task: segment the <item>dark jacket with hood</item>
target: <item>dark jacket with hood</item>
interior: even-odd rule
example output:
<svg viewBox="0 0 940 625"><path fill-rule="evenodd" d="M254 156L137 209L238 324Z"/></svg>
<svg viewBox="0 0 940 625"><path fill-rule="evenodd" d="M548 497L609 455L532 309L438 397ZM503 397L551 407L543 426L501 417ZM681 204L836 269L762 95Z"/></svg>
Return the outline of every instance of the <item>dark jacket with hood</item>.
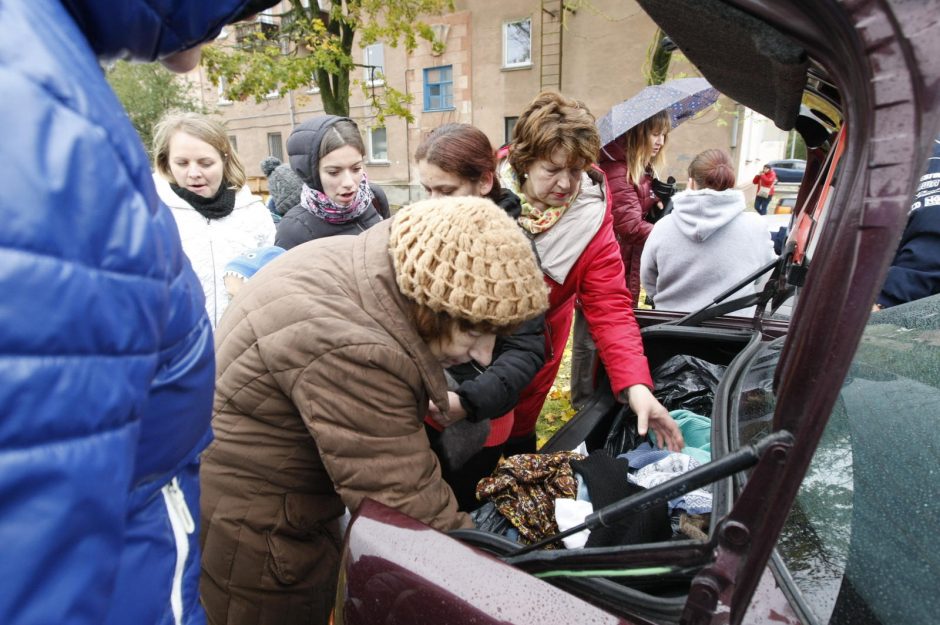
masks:
<svg viewBox="0 0 940 625"><path fill-rule="evenodd" d="M371 206L361 215L355 219L344 223L328 223L299 204L290 209L278 223L275 245L288 249L312 240L337 235L356 235L381 221L389 215L387 199L383 191L376 185L369 183L375 197ZM290 165L293 170L307 186L322 192L323 190L318 171L320 145L327 131L336 123L343 120L352 121L348 118L324 114L301 123L291 134L287 146Z"/></svg>
<svg viewBox="0 0 940 625"><path fill-rule="evenodd" d="M940 293L940 135L935 139L933 155L928 161L928 169L921 179L914 197L907 225L881 291L876 302L883 307L895 306L935 294Z"/></svg>
<svg viewBox="0 0 940 625"><path fill-rule="evenodd" d="M212 335L201 286L183 252L173 217L156 195L146 150L102 73L100 60L127 58L151 61L214 38L246 1L26 0L0 3L0 114L7 123L0 149L5 194L0 197L0 294L0 508L0 624L66 623L70 625L204 623L198 597L199 553L196 530L199 524L198 456L212 438L209 425L214 375Z"/></svg>

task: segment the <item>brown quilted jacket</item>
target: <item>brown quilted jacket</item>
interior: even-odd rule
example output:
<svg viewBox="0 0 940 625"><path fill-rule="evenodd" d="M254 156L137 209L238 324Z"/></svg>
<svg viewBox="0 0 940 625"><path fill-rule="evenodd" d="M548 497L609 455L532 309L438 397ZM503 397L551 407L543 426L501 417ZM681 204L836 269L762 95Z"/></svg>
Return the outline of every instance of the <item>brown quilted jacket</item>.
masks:
<svg viewBox="0 0 940 625"><path fill-rule="evenodd" d="M336 237L300 245L269 264L247 283L223 316L217 332L217 378L213 423L216 439L202 456L202 598L212 623L325 623L334 597L341 537L338 520L346 507L354 512L364 497L371 497L441 530L473 526L467 514L459 513L453 494L444 481L422 425L430 398L446 407L446 385L442 369L408 321L387 250L390 222L383 222L357 237Z"/></svg>

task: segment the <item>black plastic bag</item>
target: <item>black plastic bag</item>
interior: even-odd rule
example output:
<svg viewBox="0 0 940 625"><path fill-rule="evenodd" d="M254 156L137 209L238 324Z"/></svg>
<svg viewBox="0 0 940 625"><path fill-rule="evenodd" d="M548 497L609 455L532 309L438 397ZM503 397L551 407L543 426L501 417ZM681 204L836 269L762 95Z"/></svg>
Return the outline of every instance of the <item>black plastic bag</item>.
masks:
<svg viewBox="0 0 940 625"><path fill-rule="evenodd" d="M672 357L653 370L652 375L655 389L654 396L669 410L685 409L702 416L711 416L715 393L725 371L725 366L714 364L696 357L682 354Z"/></svg>
<svg viewBox="0 0 940 625"><path fill-rule="evenodd" d="M627 405L623 405L614 418L603 447L610 455L614 457L632 450L648 438L638 434L636 415Z"/></svg>

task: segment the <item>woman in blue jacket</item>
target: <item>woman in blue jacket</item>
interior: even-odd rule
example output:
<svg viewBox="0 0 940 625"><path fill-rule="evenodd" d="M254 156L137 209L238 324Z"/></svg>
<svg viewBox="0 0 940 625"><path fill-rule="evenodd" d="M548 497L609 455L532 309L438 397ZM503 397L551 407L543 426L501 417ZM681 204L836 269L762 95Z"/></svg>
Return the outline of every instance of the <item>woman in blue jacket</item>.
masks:
<svg viewBox="0 0 940 625"><path fill-rule="evenodd" d="M0 198L0 422L0 623L136 624L202 623L206 620L198 601L198 455L211 439L209 424L214 376L212 337L200 285L184 256L171 214L157 198L145 149L102 74L100 61L117 58L158 59L175 71L189 71L198 61L199 43L213 39L225 23L275 2L168 0L33 0L0 3L0 117L6 122L0 156L5 191Z"/></svg>

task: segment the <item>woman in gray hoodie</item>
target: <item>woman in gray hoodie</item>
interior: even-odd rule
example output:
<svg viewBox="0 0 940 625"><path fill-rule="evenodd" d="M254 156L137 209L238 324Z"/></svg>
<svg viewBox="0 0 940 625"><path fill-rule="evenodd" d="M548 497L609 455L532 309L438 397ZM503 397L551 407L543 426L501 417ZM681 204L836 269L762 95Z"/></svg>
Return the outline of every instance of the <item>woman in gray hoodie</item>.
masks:
<svg viewBox="0 0 940 625"><path fill-rule="evenodd" d="M656 224L647 241L641 257L641 281L647 293L653 300L657 309L688 312L702 309L716 297L774 259L773 244L765 224L755 212L747 212L743 192L734 188L735 176L730 157L723 150L711 149L698 154L690 164L688 189L673 196L673 211ZM752 282L731 296L740 297L756 291L757 285Z"/></svg>

